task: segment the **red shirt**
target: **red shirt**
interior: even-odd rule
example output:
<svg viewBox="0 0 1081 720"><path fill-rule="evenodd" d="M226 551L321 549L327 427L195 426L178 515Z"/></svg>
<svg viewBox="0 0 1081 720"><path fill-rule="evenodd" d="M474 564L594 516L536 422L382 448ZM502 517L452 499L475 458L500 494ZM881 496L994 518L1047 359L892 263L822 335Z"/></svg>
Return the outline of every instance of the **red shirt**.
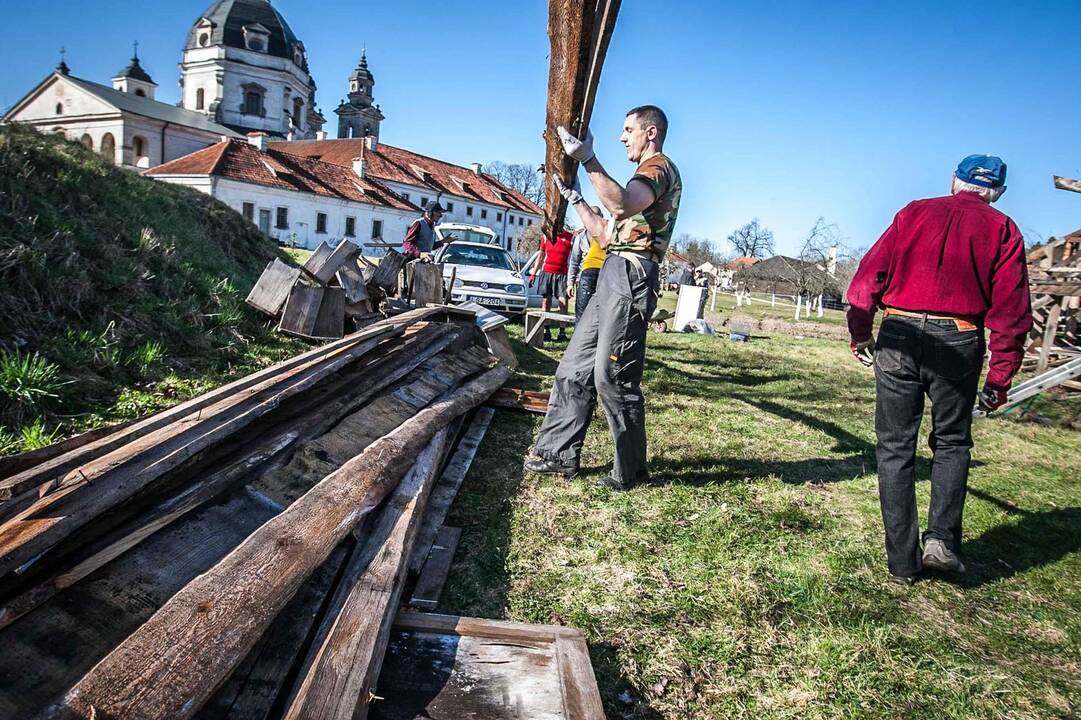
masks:
<svg viewBox="0 0 1081 720"><path fill-rule="evenodd" d="M986 383L1007 388L1022 362L1025 337L1033 324L1023 236L1012 220L969 191L955 195L914 201L897 214L893 223L863 258L848 290L848 327L854 341L871 339L874 314L880 306L914 311L981 318L990 332L988 345L991 355Z"/></svg>
<svg viewBox="0 0 1081 720"><path fill-rule="evenodd" d="M554 243L542 237L540 245L541 249L544 253L543 271L554 274L567 274L569 257L572 246L572 233L567 230L558 234Z"/></svg>

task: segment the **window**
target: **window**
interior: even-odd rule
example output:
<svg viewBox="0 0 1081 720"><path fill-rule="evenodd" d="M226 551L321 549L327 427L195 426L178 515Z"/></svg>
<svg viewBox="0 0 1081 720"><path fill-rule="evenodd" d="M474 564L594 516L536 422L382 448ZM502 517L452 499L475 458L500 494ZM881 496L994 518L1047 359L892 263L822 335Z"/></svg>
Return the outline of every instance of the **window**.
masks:
<svg viewBox="0 0 1081 720"><path fill-rule="evenodd" d="M503 218L502 212L497 212L496 219L497 222L502 222Z"/></svg>
<svg viewBox="0 0 1081 720"><path fill-rule="evenodd" d="M348 215L345 219L345 237L355 237L356 218Z"/></svg>
<svg viewBox="0 0 1081 720"><path fill-rule="evenodd" d="M199 88L196 92L195 106L197 110L203 110L205 106L205 92L203 88Z"/></svg>
<svg viewBox="0 0 1081 720"><path fill-rule="evenodd" d="M324 235L327 231L327 215L324 213L317 213L316 224L316 232Z"/></svg>
<svg viewBox="0 0 1081 720"><path fill-rule="evenodd" d="M146 97L146 92L142 89L140 88L135 90L135 95L141 97Z"/></svg>
<svg viewBox="0 0 1081 720"><path fill-rule="evenodd" d="M261 116L264 114L263 109L263 97L259 92L249 91L244 94L244 104L243 113L249 115L254 115Z"/></svg>
<svg viewBox="0 0 1081 720"><path fill-rule="evenodd" d="M92 137L88 134L84 134L80 139L80 143L89 150L93 151L93 142Z"/></svg>
<svg viewBox="0 0 1081 720"><path fill-rule="evenodd" d="M446 209L447 213L449 213L453 212L454 206L452 202L447 202L446 205Z"/></svg>
<svg viewBox="0 0 1081 720"><path fill-rule="evenodd" d="M62 115L63 113L63 104L58 102L55 107L55 114L58 115Z"/></svg>
<svg viewBox="0 0 1081 720"><path fill-rule="evenodd" d="M282 207L278 207L276 210L276 222L275 227L279 229L288 229L289 226L288 221L288 208Z"/></svg>
<svg viewBox="0 0 1081 720"><path fill-rule="evenodd" d="M293 105L292 124L296 127L300 128L302 124L303 106L303 100L300 97L294 98Z"/></svg>
<svg viewBox="0 0 1081 720"><path fill-rule="evenodd" d="M372 230L371 235L372 239L381 239L383 230L383 221L378 219L372 220Z"/></svg>
<svg viewBox="0 0 1081 720"><path fill-rule="evenodd" d="M209 33L200 33L198 42L200 47L205 47L209 45L210 38Z"/></svg>
<svg viewBox="0 0 1081 720"><path fill-rule="evenodd" d="M523 225L523 217L519 216L518 221L518 225L521 226Z"/></svg>
<svg viewBox="0 0 1081 720"><path fill-rule="evenodd" d="M466 206L466 215L471 217L473 214L473 207L469 206Z"/></svg>
<svg viewBox="0 0 1081 720"><path fill-rule="evenodd" d="M424 208L426 207L428 203L428 199L424 197L421 197L420 201L420 205L423 209Z"/></svg>
<svg viewBox="0 0 1081 720"><path fill-rule="evenodd" d="M487 217L487 210L485 209L481 209L480 215L481 219L486 219Z"/></svg>
<svg viewBox="0 0 1081 720"><path fill-rule="evenodd" d="M512 216L509 214L507 216L507 220L508 224L512 225L514 224L514 220Z"/></svg>
<svg viewBox="0 0 1081 720"><path fill-rule="evenodd" d="M133 152L136 159L146 156L146 140L140 136L134 136L132 142Z"/></svg>
<svg viewBox="0 0 1081 720"><path fill-rule="evenodd" d="M242 205L242 214L245 219L249 221L254 222L254 217L255 207L254 203L244 202Z"/></svg>
<svg viewBox="0 0 1081 720"><path fill-rule="evenodd" d="M410 197L409 193L403 193L403 197L406 202L410 201Z"/></svg>
<svg viewBox="0 0 1081 720"><path fill-rule="evenodd" d="M110 133L105 133L102 138L100 148L100 153L103 159L110 163L115 163L115 141L114 136Z"/></svg>
<svg viewBox="0 0 1081 720"><path fill-rule="evenodd" d="M532 219L528 219L527 222L527 226L531 226L533 222L533 220Z"/></svg>

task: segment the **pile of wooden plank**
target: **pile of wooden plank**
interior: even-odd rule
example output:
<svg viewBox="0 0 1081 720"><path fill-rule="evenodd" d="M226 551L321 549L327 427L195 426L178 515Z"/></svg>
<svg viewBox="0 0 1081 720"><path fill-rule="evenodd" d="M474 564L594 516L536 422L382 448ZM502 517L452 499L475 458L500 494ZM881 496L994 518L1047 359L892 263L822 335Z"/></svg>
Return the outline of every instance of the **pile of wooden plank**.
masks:
<svg viewBox="0 0 1081 720"><path fill-rule="evenodd" d="M1081 323L1081 230L1034 248L1028 255L1028 266L1034 321L1026 352L1024 369L1041 373L1081 357L1081 335L1078 328ZM1081 391L1081 383L1071 380L1063 383L1063 387L1072 392Z"/></svg>
<svg viewBox="0 0 1081 720"><path fill-rule="evenodd" d="M0 660L0 717L113 718L364 718L377 690L380 668L403 593L427 564L432 545L447 533L443 520L492 410L480 407L513 373L488 350L471 314L441 308L411 310L134 423L89 435L5 465L0 486Z"/></svg>

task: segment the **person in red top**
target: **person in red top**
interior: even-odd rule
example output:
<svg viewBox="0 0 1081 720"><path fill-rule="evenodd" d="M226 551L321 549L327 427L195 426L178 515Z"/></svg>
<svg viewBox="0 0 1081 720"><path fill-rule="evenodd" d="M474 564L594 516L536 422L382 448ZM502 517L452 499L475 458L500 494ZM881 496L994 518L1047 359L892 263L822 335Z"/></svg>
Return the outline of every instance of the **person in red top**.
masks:
<svg viewBox="0 0 1081 720"><path fill-rule="evenodd" d="M971 425L975 402L988 413L1003 404L1013 377L1021 365L1025 338L1032 325L1024 240L1014 221L990 206L1005 192L1006 165L995 156L975 155L963 159L953 177L950 196L915 201L906 206L862 260L848 291L848 321L852 352L864 365L874 365L876 378L876 429L880 504L884 522L890 579L909 585L923 568L964 572L958 553L972 442ZM932 455L930 512L921 556L915 490L915 463L917 436L923 413L925 395L931 400L932 428L929 439ZM982 393L977 391L985 350L990 349L989 369ZM872 336L873 315L881 308L884 315L876 342ZM991 332L985 349L984 327Z"/></svg>
<svg viewBox="0 0 1081 720"><path fill-rule="evenodd" d="M533 285L535 281L539 282L538 291L542 299L542 309L546 312L550 311L553 298L557 302L561 313L567 313L567 271L573 236L569 230L557 234L554 242L542 236L540 243L540 250L529 277L529 284ZM558 340L562 341L566 340L564 328L560 325ZM551 340L550 332L545 327L545 340Z"/></svg>

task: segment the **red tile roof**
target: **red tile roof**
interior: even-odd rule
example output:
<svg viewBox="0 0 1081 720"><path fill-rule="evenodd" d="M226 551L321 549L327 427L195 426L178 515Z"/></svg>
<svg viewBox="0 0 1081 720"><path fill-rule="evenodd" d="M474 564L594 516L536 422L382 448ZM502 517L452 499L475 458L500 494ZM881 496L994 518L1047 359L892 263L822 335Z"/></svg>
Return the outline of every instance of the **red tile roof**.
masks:
<svg viewBox="0 0 1081 720"><path fill-rule="evenodd" d="M435 192L478 201L518 211L542 215L542 209L520 193L509 188L487 173L476 174L470 169L378 142L374 150L367 149L363 138L351 139L305 140L276 143L290 153L320 159L325 162L351 168L353 159L363 156L365 163L365 174L380 180L427 187Z"/></svg>
<svg viewBox="0 0 1081 720"><path fill-rule="evenodd" d="M292 154L281 149L285 143L270 144L264 153L245 140L231 139L148 170L145 174L153 176L192 175L211 175L244 182L417 212L422 212L421 208L409 202L377 180L370 177L360 178L354 173L351 162L345 166Z"/></svg>
<svg viewBox="0 0 1081 720"><path fill-rule="evenodd" d="M724 267L729 270L737 270L752 266L761 260L756 257L740 256L724 264Z"/></svg>

